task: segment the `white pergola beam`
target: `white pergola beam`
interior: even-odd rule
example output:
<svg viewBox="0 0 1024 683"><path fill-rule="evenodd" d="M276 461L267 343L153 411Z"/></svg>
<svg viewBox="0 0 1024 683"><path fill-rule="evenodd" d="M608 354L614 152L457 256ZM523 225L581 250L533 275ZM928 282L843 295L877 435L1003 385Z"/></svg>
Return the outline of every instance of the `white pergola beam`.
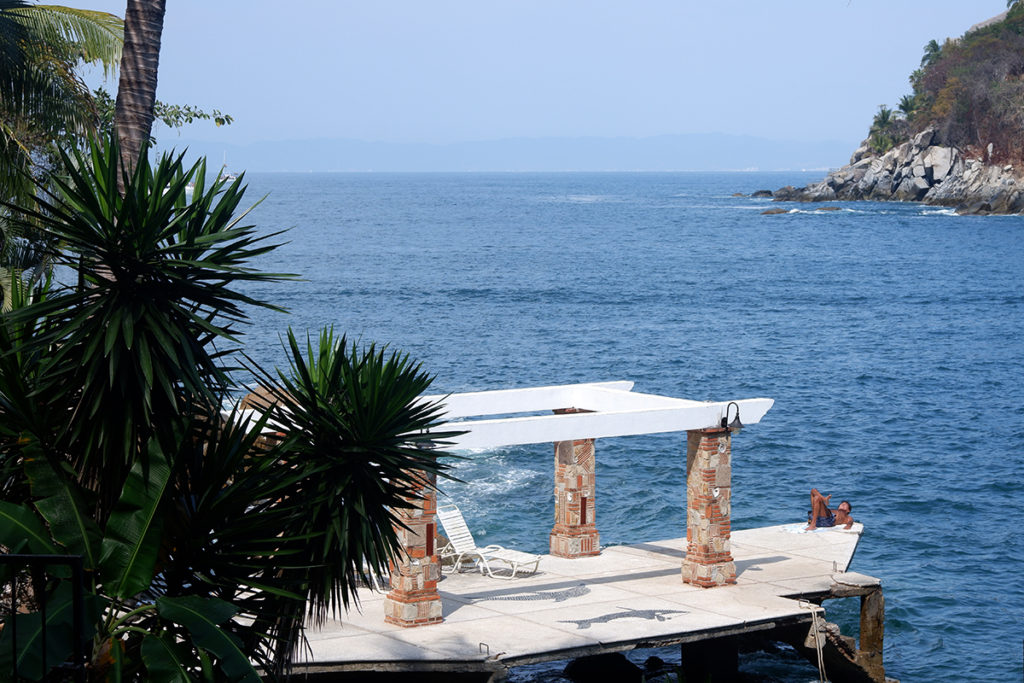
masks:
<svg viewBox="0 0 1024 683"><path fill-rule="evenodd" d="M637 410L646 409L706 405L705 402L694 401L650 394L598 387L594 387L579 392L575 407L593 411Z"/></svg>
<svg viewBox="0 0 1024 683"><path fill-rule="evenodd" d="M438 426L437 431L467 430L465 434L451 439L448 448L455 450L470 449L489 449L504 446L680 431L716 427L720 425L729 402L701 403L687 401L688 405L627 410L450 422ZM774 403L773 399L756 398L737 401L743 425L757 424Z"/></svg>
<svg viewBox="0 0 1024 683"><path fill-rule="evenodd" d="M447 395L430 395L421 397L425 401L442 401L445 405L445 417L449 419L468 417L545 411L582 406L576 404L584 401L590 390L609 390L628 394L634 383L629 381L569 385L561 385L504 390L459 393Z"/></svg>
<svg viewBox="0 0 1024 683"><path fill-rule="evenodd" d="M454 450L486 450L505 446L693 430L720 426L730 401L705 402L632 392L633 381L606 382L423 396L420 401L444 403L444 416L448 421L437 426L432 432L465 431L463 435L450 439L447 448ZM757 424L775 402L772 398L755 398L736 401L742 424ZM589 412L548 414L556 410L571 408ZM240 411L242 419L255 419L254 410ZM267 431L274 431L276 426L268 422ZM521 413L547 413L513 417ZM729 411L729 419L735 418L735 411ZM504 416L487 420L487 416Z"/></svg>

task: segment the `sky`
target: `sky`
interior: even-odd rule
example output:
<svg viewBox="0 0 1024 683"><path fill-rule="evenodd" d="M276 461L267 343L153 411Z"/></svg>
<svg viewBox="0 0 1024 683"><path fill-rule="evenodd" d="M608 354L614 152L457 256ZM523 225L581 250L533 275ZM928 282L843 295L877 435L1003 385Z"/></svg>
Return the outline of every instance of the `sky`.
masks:
<svg viewBox="0 0 1024 683"><path fill-rule="evenodd" d="M168 0L160 61L158 98L230 113L236 122L222 129L203 122L180 132L181 137L233 144L319 138L433 144L526 137L637 137L700 133L748 135L776 140L839 140L857 146L880 103L892 106L910 89L906 77L917 67L928 40L959 36L973 24L1005 11L1005 0L740 0L710 2L689 0L460 0L292 0ZM125 0L63 0L65 4L124 15ZM157 129L159 141L173 144L174 132Z"/></svg>

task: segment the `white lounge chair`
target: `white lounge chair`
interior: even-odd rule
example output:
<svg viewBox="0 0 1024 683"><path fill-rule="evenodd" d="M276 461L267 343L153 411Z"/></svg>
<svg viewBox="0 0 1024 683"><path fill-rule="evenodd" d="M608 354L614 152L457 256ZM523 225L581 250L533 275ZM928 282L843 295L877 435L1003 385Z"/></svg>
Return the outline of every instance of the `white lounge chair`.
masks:
<svg viewBox="0 0 1024 683"><path fill-rule="evenodd" d="M518 571L532 564L531 574L537 571L541 556L509 549L496 545L489 545L483 548L477 546L460 510L454 505L438 506L437 514L444 528L449 541L448 545L440 549L441 558L454 558L453 571L461 571L462 562L473 562L479 569L481 573L485 572L493 578L511 579L515 577ZM506 563L512 572L507 576L495 574L489 564L493 561L500 561Z"/></svg>

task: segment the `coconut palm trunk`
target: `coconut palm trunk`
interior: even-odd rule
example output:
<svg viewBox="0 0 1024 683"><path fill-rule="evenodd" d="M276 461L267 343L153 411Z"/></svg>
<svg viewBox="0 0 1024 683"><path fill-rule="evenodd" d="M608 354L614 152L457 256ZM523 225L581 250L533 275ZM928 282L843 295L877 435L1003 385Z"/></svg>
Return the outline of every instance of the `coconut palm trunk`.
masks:
<svg viewBox="0 0 1024 683"><path fill-rule="evenodd" d="M142 145L149 140L153 122L156 97L159 56L166 0L127 0L124 23L124 45L114 121L123 154L122 162L129 173L134 169Z"/></svg>

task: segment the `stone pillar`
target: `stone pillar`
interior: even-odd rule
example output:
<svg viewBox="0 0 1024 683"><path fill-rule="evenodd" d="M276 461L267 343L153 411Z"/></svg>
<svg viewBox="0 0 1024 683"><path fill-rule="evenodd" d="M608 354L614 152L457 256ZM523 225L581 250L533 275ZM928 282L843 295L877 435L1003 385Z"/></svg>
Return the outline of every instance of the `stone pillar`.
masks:
<svg viewBox="0 0 1024 683"><path fill-rule="evenodd" d="M396 510L396 514L407 528L395 527L403 551L391 566L390 589L385 600L385 622L405 627L421 626L442 622L442 607L437 585L440 575L440 564L436 542L437 519L436 514L436 475L429 475L421 490L422 497L409 499L414 508Z"/></svg>
<svg viewBox="0 0 1024 683"><path fill-rule="evenodd" d="M715 587L736 582L736 571L730 548L731 522L731 437L728 430L720 428L687 431L687 552L682 564L682 581L703 587Z"/></svg>
<svg viewBox="0 0 1024 683"><path fill-rule="evenodd" d="M575 558L599 555L600 548L595 516L596 511L595 450L593 438L581 440L556 442L554 447L555 463L555 514L554 525L549 538L550 554L558 557ZM586 412L578 409L565 409L553 411L558 414Z"/></svg>
<svg viewBox="0 0 1024 683"><path fill-rule="evenodd" d="M856 657L858 663L865 669L872 680L881 682L886 680L884 671L883 658L884 630L884 598L881 587L861 596L860 615L860 643Z"/></svg>

